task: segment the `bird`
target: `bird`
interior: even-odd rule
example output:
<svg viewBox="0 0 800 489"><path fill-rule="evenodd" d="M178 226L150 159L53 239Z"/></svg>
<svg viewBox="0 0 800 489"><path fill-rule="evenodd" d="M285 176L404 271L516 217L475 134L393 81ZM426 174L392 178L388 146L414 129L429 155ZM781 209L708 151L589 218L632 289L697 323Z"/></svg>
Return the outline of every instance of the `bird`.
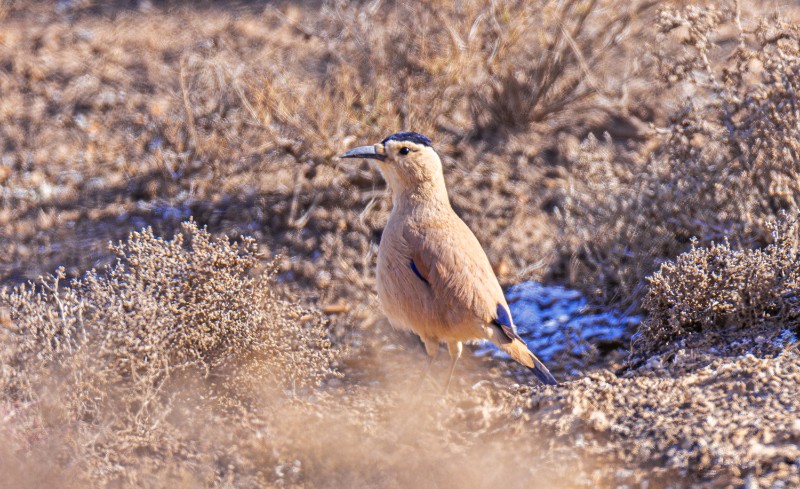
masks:
<svg viewBox="0 0 800 489"><path fill-rule="evenodd" d="M463 351L463 343L472 340L488 340L519 363L529 368L542 383L557 386L557 381L542 362L533 354L518 333L504 294L487 256L475 235L452 208L445 183L442 164L430 138L415 132L403 131L390 135L377 144L355 147L339 157L374 160L387 183L391 192L392 208L381 237L377 255L376 283L379 301L390 324L396 329L409 330L419 336L429 357L422 379L426 378L442 342L447 345L451 361L444 392L448 392L456 365Z"/></svg>

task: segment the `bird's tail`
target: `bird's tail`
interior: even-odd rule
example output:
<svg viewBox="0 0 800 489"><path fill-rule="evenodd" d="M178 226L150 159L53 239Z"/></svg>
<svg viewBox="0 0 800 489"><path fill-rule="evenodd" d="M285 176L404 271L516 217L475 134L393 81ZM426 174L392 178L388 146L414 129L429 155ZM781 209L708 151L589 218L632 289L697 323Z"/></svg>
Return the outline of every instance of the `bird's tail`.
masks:
<svg viewBox="0 0 800 489"><path fill-rule="evenodd" d="M511 356L515 360L533 370L533 372L541 382L547 385L557 385L557 381L552 375L544 364L530 351L525 343L521 339L513 338L510 342L502 344L496 343L499 348Z"/></svg>

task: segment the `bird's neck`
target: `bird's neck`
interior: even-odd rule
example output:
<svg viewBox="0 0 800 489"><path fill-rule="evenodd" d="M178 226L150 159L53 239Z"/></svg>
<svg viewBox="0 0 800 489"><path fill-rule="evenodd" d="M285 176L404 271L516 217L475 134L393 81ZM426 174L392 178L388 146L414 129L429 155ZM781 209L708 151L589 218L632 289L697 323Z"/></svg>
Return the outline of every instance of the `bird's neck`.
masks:
<svg viewBox="0 0 800 489"><path fill-rule="evenodd" d="M442 174L438 174L427 180L426 181L407 186L399 191L393 191L392 196L394 209L398 209L422 207L436 207L451 208L449 199L444 179Z"/></svg>

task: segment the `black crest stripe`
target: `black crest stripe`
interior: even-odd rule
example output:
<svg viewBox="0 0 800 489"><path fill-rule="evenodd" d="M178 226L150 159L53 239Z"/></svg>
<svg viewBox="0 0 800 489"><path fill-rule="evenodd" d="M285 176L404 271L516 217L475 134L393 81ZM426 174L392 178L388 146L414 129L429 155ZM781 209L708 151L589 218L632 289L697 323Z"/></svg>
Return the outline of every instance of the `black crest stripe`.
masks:
<svg viewBox="0 0 800 489"><path fill-rule="evenodd" d="M385 145L388 141L406 141L427 146L432 146L432 140L425 136L418 133L412 132L398 132L388 137L381 142Z"/></svg>

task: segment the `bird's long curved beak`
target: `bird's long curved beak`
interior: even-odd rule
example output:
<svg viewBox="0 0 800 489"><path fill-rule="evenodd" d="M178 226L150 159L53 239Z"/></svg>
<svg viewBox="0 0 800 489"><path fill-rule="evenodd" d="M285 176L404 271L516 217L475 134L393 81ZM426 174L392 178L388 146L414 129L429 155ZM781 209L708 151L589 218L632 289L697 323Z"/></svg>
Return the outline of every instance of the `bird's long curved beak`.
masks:
<svg viewBox="0 0 800 489"><path fill-rule="evenodd" d="M368 146L363 146L352 149L341 155L340 158L357 158L374 159L382 161L386 158L382 145L372 145Z"/></svg>

